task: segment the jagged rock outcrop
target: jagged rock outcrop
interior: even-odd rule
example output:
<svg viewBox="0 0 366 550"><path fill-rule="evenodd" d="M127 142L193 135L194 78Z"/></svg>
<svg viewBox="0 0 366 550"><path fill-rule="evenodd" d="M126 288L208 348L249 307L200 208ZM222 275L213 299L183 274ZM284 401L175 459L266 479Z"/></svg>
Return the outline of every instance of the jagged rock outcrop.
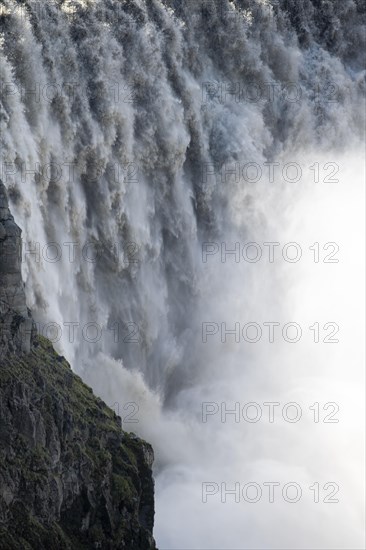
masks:
<svg viewBox="0 0 366 550"><path fill-rule="evenodd" d="M0 269L1 311L0 402L0 550L69 550L98 548L108 550L154 550L155 544L152 535L154 516L154 485L152 474L153 451L150 445L131 434L124 433L121 428L121 419L74 374L65 359L57 354L48 340L35 334L33 321L26 306L24 290L20 272L20 231L9 211L5 188L0 183Z"/></svg>
<svg viewBox="0 0 366 550"><path fill-rule="evenodd" d="M34 324L26 304L24 285L21 274L21 230L15 223L9 209L5 185L0 181L0 356L9 351L18 351L29 352L32 338L34 334Z"/></svg>
<svg viewBox="0 0 366 550"><path fill-rule="evenodd" d="M122 432L119 418L72 372L66 360L55 353L50 342L42 337L36 337L29 354L9 354L0 362L0 548L10 550L60 550L99 548L103 549L146 550L155 548L152 533L154 514L154 490L151 469L154 455L151 446L133 435Z"/></svg>

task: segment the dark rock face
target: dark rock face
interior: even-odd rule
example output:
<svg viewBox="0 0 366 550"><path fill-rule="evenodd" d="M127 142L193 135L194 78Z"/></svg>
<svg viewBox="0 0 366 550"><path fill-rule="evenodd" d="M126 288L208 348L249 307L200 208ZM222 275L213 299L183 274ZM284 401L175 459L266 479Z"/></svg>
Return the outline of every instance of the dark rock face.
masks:
<svg viewBox="0 0 366 550"><path fill-rule="evenodd" d="M146 550L156 549L152 534L154 516L154 487L151 468L153 460L153 452L151 446L133 435L122 432L119 418L71 370L66 360L55 353L50 342L42 337L36 337L29 354L9 354L0 362L0 548L25 550L32 549L42 550L59 549L67 550L97 548L105 549Z"/></svg>
<svg viewBox="0 0 366 550"><path fill-rule="evenodd" d="M0 180L0 358L7 352L29 352L34 331L34 325L29 311L27 307L23 283L21 275L21 230L15 223L9 209L5 186Z"/></svg>
<svg viewBox="0 0 366 550"><path fill-rule="evenodd" d="M21 274L20 241L21 231L10 214L5 188L0 181L0 345L0 550L69 550L98 548L108 550L154 550L156 545L152 536L154 517L154 484L152 476L153 451L150 445L135 436L122 431L120 418L99 399L72 371L65 359L57 355L49 341L36 335L35 326L27 306Z"/></svg>

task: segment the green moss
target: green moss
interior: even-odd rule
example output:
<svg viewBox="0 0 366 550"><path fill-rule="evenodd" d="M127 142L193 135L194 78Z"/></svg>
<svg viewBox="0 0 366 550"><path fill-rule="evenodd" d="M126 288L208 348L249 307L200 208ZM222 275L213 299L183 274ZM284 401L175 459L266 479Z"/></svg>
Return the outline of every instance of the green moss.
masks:
<svg viewBox="0 0 366 550"><path fill-rule="evenodd" d="M16 502L11 508L14 532L12 533L3 529L1 540L2 547L11 550L32 550L35 548L47 548L47 550L58 550L61 548L65 550L71 550L72 548L68 539L58 525L54 522L50 525L46 527L42 526L37 520L26 511L25 507L22 503Z"/></svg>
<svg viewBox="0 0 366 550"><path fill-rule="evenodd" d="M138 496L136 489L131 480L131 478L122 476L117 474L113 474L112 479L113 484L112 489L119 498L123 500L128 500L130 501Z"/></svg>

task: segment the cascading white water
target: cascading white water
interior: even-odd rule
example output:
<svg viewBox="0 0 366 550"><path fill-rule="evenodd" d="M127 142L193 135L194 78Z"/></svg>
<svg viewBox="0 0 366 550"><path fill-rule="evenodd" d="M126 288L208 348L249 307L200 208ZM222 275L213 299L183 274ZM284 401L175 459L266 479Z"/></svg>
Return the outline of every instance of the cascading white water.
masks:
<svg viewBox="0 0 366 550"><path fill-rule="evenodd" d="M152 441L156 455L156 538L160 548L362 548L362 446L360 442L362 317L353 303L361 297L362 214L356 215L362 199L362 133L364 125L364 72L360 47L364 14L361 2L351 0L341 3L244 0L235 2L114 1L20 2L6 0L1 3L2 40L1 89L2 178L8 190L14 215L25 236L23 268L29 305L40 327L96 392L133 422L123 425ZM202 422L202 402L233 405L251 402L299 402L307 412L301 422L235 422L231 414L223 424L215 413ZM232 494L224 504L217 494L202 502L203 482L234 487L236 483L295 482L305 489L300 502L236 502ZM230 335L221 342L221 322L229 329L250 322L260 324L297 322L305 333L296 346L278 338L249 343ZM314 344L310 328L315 322L340 324L341 341L337 345ZM339 423L314 423L309 408L314 402L340 404ZM341 496L338 504L313 503L308 486L338 483ZM284 260L280 252L288 242L299 242L304 256L295 264ZM264 256L257 262L243 261L242 246L249 242L260 244ZM334 250L321 248L330 241L339 245L339 265L321 261ZM274 263L268 261L268 242L279 242ZM316 264L311 246L318 241L322 260ZM234 248L240 242L240 258L220 253ZM203 325L219 332L202 338Z"/></svg>

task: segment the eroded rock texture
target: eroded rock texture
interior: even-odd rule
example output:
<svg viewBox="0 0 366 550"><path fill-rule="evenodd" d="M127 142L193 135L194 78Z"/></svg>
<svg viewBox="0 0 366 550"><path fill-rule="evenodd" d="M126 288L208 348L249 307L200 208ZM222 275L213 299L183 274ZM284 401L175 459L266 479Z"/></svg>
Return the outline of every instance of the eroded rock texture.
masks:
<svg viewBox="0 0 366 550"><path fill-rule="evenodd" d="M11 353L1 360L0 376L0 549L70 550L95 548L110 549L146 550L155 548L152 534L154 515L154 488L151 468L153 460L153 452L151 446L133 435L122 432L120 420L71 370L66 360L55 353L50 342L42 337L35 337L30 353Z"/></svg>

